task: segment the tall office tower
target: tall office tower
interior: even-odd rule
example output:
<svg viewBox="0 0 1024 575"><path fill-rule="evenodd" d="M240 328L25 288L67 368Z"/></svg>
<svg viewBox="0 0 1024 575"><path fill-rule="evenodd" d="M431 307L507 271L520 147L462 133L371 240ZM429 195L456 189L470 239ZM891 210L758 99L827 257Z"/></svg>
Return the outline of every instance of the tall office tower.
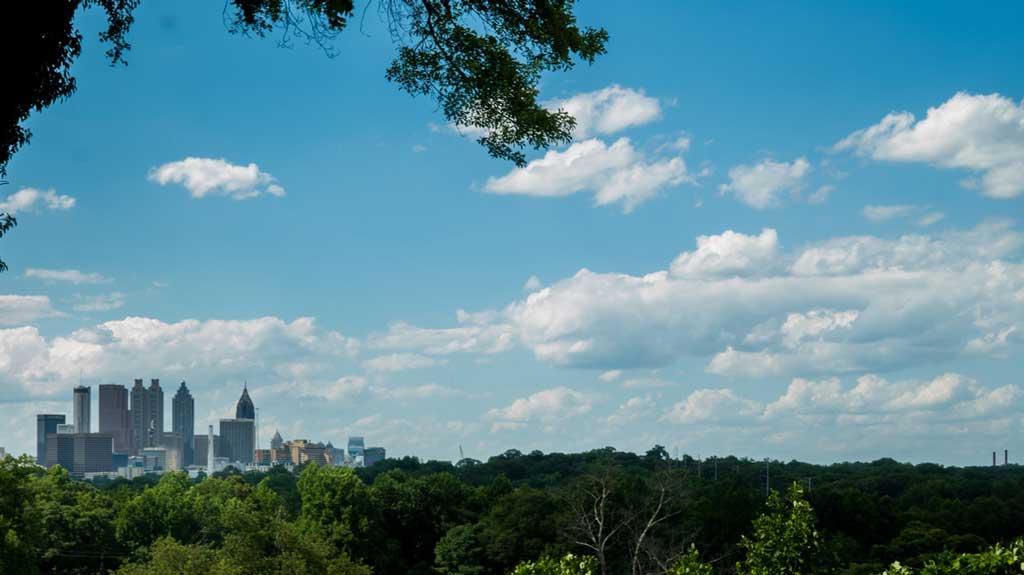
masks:
<svg viewBox="0 0 1024 575"><path fill-rule="evenodd" d="M232 462L247 463L253 463L255 446L255 421L251 419L221 419L220 424L220 433L221 453Z"/></svg>
<svg viewBox="0 0 1024 575"><path fill-rule="evenodd" d="M93 472L108 472L113 470L113 459L112 455L113 439L109 434L91 433L75 433L71 434L50 434L47 440L45 466L49 467L59 464L73 474L78 475Z"/></svg>
<svg viewBox="0 0 1024 575"><path fill-rule="evenodd" d="M185 452L184 445L184 440L181 434L170 432L164 432L161 437L159 447L165 450L166 462L164 468L166 470L180 470L185 468L184 457Z"/></svg>
<svg viewBox="0 0 1024 575"><path fill-rule="evenodd" d="M364 438L360 436L350 436L348 443L348 456L355 462L357 457L362 458L364 454L365 447Z"/></svg>
<svg viewBox="0 0 1024 575"><path fill-rule="evenodd" d="M99 388L99 433L110 434L113 438L113 452L125 454L131 452L131 419L129 409L129 400L128 391L123 385L113 384L101 384Z"/></svg>
<svg viewBox="0 0 1024 575"><path fill-rule="evenodd" d="M194 436L194 442L193 459L195 465L205 465L209 456L216 457L221 455L222 450L219 436L215 435L207 434L199 434ZM212 444L212 450L208 450L208 446Z"/></svg>
<svg viewBox="0 0 1024 575"><path fill-rule="evenodd" d="M91 391L89 386L76 386L74 390L73 413L75 429L76 433L90 433L91 421Z"/></svg>
<svg viewBox="0 0 1024 575"><path fill-rule="evenodd" d="M148 399L150 406L151 421L147 429L147 433L150 438L150 444L146 446L160 446L162 441L162 437L164 430L164 395L159 383L159 379L151 379L151 383L147 391Z"/></svg>
<svg viewBox="0 0 1024 575"><path fill-rule="evenodd" d="M111 435L98 433L75 433L74 438L74 472L79 474L93 472L109 472L114 470L112 454L113 450L113 439Z"/></svg>
<svg viewBox="0 0 1024 575"><path fill-rule="evenodd" d="M130 453L136 454L148 446L146 441L151 419L150 408L147 391L143 384L143 379L134 379L134 385L130 392L131 441Z"/></svg>
<svg viewBox="0 0 1024 575"><path fill-rule="evenodd" d="M282 448L284 443L283 439L278 430L275 430L275 433L271 440L270 444L271 450Z"/></svg>
<svg viewBox="0 0 1024 575"><path fill-rule="evenodd" d="M248 393L246 384L244 387L242 394L236 405L236 412L235 419L250 419L255 420L255 407Z"/></svg>
<svg viewBox="0 0 1024 575"><path fill-rule="evenodd" d="M172 429L173 433L181 435L183 450L183 466L194 464L194 400L183 380L172 401Z"/></svg>
<svg viewBox="0 0 1024 575"><path fill-rule="evenodd" d="M61 414L37 414L37 445L36 460L39 465L46 465L47 451L47 436L56 434L57 430L57 426L65 424L66 415Z"/></svg>
<svg viewBox="0 0 1024 575"><path fill-rule="evenodd" d="M364 466L369 467L385 459L386 457L386 450L382 447L370 447L365 449L364 456Z"/></svg>

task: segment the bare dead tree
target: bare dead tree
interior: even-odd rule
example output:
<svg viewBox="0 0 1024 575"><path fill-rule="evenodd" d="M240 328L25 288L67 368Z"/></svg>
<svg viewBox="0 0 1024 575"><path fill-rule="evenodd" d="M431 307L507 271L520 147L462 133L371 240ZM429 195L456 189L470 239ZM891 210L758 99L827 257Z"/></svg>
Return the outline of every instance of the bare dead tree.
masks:
<svg viewBox="0 0 1024 575"><path fill-rule="evenodd" d="M606 469L602 473L581 480L569 497L568 505L572 515L572 522L569 528L573 542L592 551L598 559L602 575L607 575L608 571L607 550L615 539L628 526L630 518L617 509L612 501L615 493L611 471Z"/></svg>

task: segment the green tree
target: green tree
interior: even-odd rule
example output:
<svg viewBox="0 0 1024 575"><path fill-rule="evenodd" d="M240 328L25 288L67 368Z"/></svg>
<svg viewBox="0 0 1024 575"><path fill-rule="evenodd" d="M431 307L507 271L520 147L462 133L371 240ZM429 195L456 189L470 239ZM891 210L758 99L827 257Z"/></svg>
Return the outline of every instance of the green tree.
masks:
<svg viewBox="0 0 1024 575"><path fill-rule="evenodd" d="M804 497L802 487L793 482L785 497L773 491L767 502L768 510L754 521L753 534L749 537L743 535L740 546L746 550L746 559L737 565L738 572L745 575L809 575L827 572L822 538L815 526L815 516L810 504Z"/></svg>
<svg viewBox="0 0 1024 575"><path fill-rule="evenodd" d="M36 545L43 535L41 523L32 509L31 481L35 466L33 459L27 455L16 459L9 456L0 461L0 573L12 575L32 575L38 572L36 561Z"/></svg>
<svg viewBox="0 0 1024 575"><path fill-rule="evenodd" d="M321 467L314 464L306 467L299 478L298 487L302 502L300 520L308 531L318 534L337 549L364 560L372 557L372 550L364 543L379 540L376 530L381 522L371 499L370 491L351 469L338 467Z"/></svg>
<svg viewBox="0 0 1024 575"><path fill-rule="evenodd" d="M440 540L435 547L435 572L441 575L482 575L488 572L487 565L487 557L474 525L470 524L454 526Z"/></svg>
<svg viewBox="0 0 1024 575"><path fill-rule="evenodd" d="M596 575L598 568L598 560L591 556L579 556L569 553L559 558L543 557L535 561L522 562L512 570L511 575Z"/></svg>
<svg viewBox="0 0 1024 575"><path fill-rule="evenodd" d="M691 544L690 548L684 553L671 565L667 571L667 575L713 575L713 570L711 565L702 561L700 555L695 546Z"/></svg>
<svg viewBox="0 0 1024 575"><path fill-rule="evenodd" d="M602 29L580 28L575 21L573 0L380 0L378 7L386 18L398 51L385 76L410 94L434 97L448 122L485 131L478 140L493 156L524 164L524 147L543 148L569 140L576 121L565 111L547 109L538 102L538 83L542 72L571 70L578 59L589 63L604 52L608 34ZM107 55L112 64L124 63L130 45L127 38L139 0L56 0L48 2L0 2L0 21L15 23L1 36L5 58L3 101L0 105L0 176L5 175L9 158L30 140L32 134L24 125L32 111L40 111L75 92L76 83L70 69L81 52L82 35L75 26L76 13L96 6L104 10L109 26L99 37L110 45ZM296 38L318 44L329 55L335 55L333 40L346 29L356 10L354 0L227 0L225 11L231 32L261 36L278 33L283 45Z"/></svg>

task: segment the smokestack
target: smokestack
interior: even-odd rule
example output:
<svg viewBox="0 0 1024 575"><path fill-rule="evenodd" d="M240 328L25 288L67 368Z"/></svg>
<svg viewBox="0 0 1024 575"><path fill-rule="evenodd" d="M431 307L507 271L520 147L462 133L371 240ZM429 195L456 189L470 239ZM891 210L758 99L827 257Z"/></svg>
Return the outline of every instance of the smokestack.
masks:
<svg viewBox="0 0 1024 575"><path fill-rule="evenodd" d="M1004 465L1008 465L1008 449L1004 449Z"/></svg>
<svg viewBox="0 0 1024 575"><path fill-rule="evenodd" d="M997 451L993 451L992 454L992 465L993 467L997 465L996 452Z"/></svg>
<svg viewBox="0 0 1024 575"><path fill-rule="evenodd" d="M208 469L207 474L208 478L213 476L215 464L214 429L212 423L208 428L207 455L207 463Z"/></svg>

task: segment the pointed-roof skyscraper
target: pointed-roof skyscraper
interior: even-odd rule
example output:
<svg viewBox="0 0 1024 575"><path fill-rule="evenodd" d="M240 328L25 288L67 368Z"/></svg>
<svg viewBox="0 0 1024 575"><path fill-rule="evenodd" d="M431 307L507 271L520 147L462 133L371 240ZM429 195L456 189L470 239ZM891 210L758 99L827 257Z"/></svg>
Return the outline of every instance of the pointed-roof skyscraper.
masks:
<svg viewBox="0 0 1024 575"><path fill-rule="evenodd" d="M246 419L255 420L255 407L248 393L246 383L242 394L236 405L236 419Z"/></svg>
<svg viewBox="0 0 1024 575"><path fill-rule="evenodd" d="M283 447L283 439L278 430L275 430L275 433L271 440L270 444L272 449L279 449Z"/></svg>

